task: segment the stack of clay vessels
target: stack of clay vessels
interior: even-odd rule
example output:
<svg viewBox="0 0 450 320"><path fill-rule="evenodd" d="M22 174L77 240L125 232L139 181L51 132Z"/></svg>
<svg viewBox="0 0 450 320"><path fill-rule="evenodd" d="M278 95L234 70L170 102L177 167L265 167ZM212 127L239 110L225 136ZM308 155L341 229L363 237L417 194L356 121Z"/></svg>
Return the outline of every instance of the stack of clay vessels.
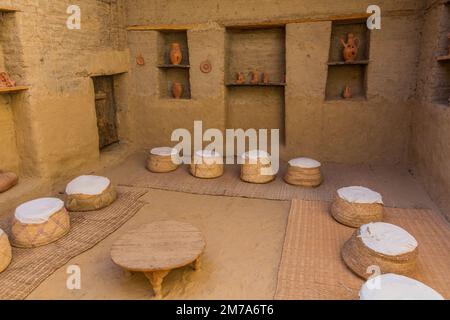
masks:
<svg viewBox="0 0 450 320"><path fill-rule="evenodd" d="M443 296L430 287L419 281L408 277L391 273L376 276L370 279L363 284L359 293L360 300L444 300Z"/></svg>
<svg viewBox="0 0 450 320"><path fill-rule="evenodd" d="M180 163L180 159L179 158L177 149L169 147L159 147L151 149L147 161L147 169L152 172L159 173L171 172L177 169Z"/></svg>
<svg viewBox="0 0 450 320"><path fill-rule="evenodd" d="M351 227L359 227L364 224L371 222L382 221L384 209L382 198L380 194L370 189L359 186L352 186L343 188L338 190L331 208L331 214L338 222Z"/></svg>
<svg viewBox="0 0 450 320"><path fill-rule="evenodd" d="M0 193L5 192L10 189L18 183L18 176L15 174L11 172L4 172L0 171Z"/></svg>
<svg viewBox="0 0 450 320"><path fill-rule="evenodd" d="M351 238L344 244L341 254L344 261L349 268L359 276L366 279L373 275L374 272L387 273L392 273L404 275L411 275L415 271L418 252L418 244L415 238L405 230L398 226L392 224L381 222L376 222L363 225L355 231Z"/></svg>
<svg viewBox="0 0 450 320"><path fill-rule="evenodd" d="M273 171L270 154L265 151L261 150L251 150L241 155L241 159L242 163L241 168L241 180L246 182L259 184L271 182L275 179L275 175Z"/></svg>
<svg viewBox="0 0 450 320"><path fill-rule="evenodd" d="M66 208L70 211L92 211L101 209L107 207L117 199L117 193L113 185L109 179L105 177L89 175L84 175L76 178L67 184L65 192L66 200Z"/></svg>
<svg viewBox="0 0 450 320"><path fill-rule="evenodd" d="M215 151L205 150L200 150L195 152L194 156L191 163L190 171L192 175L198 178L206 178L204 179L216 178L222 176L224 172L223 162L223 158L221 154Z"/></svg>
<svg viewBox="0 0 450 320"><path fill-rule="evenodd" d="M64 202L56 198L40 198L24 203L16 208L12 223L11 231L12 237L12 244L17 247L29 248L41 246L53 242L57 240L70 231L70 218L64 206Z"/></svg>
<svg viewBox="0 0 450 320"><path fill-rule="evenodd" d="M302 186L309 187L314 187L318 186L322 183L321 164L320 162L313 159L301 157L302 158L296 158L289 161L287 171L283 179L288 183L292 185Z"/></svg>
<svg viewBox="0 0 450 320"><path fill-rule="evenodd" d="M8 237L6 233L1 229L0 230L0 273L6 269L10 263L12 259L12 252Z"/></svg>

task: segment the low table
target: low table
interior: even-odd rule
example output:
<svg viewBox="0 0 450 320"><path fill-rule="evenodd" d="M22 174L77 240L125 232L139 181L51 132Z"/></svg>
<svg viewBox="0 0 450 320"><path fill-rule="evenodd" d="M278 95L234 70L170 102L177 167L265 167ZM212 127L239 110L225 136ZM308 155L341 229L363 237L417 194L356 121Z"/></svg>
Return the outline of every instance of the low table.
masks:
<svg viewBox="0 0 450 320"><path fill-rule="evenodd" d="M113 262L128 271L137 272L143 272L150 282L156 297L161 299L162 295L162 283L164 278L171 270L191 264L196 271L200 268L200 255L202 254L206 244L200 231L189 223L173 221L162 221L145 225L124 234L113 245L111 251L111 255Z"/></svg>

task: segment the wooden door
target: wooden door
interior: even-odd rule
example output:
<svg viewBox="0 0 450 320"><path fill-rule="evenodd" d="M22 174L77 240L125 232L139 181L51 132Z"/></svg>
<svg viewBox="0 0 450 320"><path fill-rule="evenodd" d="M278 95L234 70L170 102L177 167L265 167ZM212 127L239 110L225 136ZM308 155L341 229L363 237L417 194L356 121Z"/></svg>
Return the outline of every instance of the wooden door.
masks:
<svg viewBox="0 0 450 320"><path fill-rule="evenodd" d="M95 101L99 139L99 145L100 149L110 145L119 141L117 127L116 106L114 96L114 80L112 76L98 76L100 77L93 77L95 93Z"/></svg>

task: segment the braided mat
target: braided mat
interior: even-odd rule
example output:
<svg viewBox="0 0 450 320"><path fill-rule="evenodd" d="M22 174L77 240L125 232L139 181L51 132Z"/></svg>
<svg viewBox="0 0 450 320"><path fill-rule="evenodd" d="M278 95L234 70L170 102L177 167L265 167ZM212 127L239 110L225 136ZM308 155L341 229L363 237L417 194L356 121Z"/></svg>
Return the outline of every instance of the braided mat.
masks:
<svg viewBox="0 0 450 320"><path fill-rule="evenodd" d="M9 266L0 276L0 300L24 299L41 283L55 271L66 264L69 260L91 248L116 230L137 213L137 212L145 203L138 200L147 192L143 191L123 191L119 189L118 198L111 206L98 211L78 213L74 212L70 213L71 219L71 230L67 235L55 242L38 248L30 249L13 248L13 260ZM9 234L10 217L0 221L0 227Z"/></svg>
<svg viewBox="0 0 450 320"><path fill-rule="evenodd" d="M347 268L340 255L342 246L351 236L355 229L340 224L333 219L329 212L330 203L319 201L313 201L293 200L289 217L278 277L277 289L275 295L275 299L359 299L358 294L363 281ZM404 209L386 208L384 221L401 226L415 237L419 244L418 267L413 277L435 289L447 299L450 299L450 233L450 225L441 215L430 210Z"/></svg>

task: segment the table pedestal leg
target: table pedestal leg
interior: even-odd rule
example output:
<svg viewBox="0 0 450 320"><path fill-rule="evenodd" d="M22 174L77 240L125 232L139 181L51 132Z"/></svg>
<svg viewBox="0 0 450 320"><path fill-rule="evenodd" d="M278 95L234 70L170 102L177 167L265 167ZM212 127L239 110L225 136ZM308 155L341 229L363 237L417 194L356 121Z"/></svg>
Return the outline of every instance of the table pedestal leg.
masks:
<svg viewBox="0 0 450 320"><path fill-rule="evenodd" d="M147 277L153 288L154 293L157 299L161 299L162 297L162 284L164 277L171 271L167 270L163 270L165 271L144 272L145 276Z"/></svg>
<svg viewBox="0 0 450 320"><path fill-rule="evenodd" d="M193 268L195 271L200 270L201 266L201 260L199 256L194 262L193 264Z"/></svg>

